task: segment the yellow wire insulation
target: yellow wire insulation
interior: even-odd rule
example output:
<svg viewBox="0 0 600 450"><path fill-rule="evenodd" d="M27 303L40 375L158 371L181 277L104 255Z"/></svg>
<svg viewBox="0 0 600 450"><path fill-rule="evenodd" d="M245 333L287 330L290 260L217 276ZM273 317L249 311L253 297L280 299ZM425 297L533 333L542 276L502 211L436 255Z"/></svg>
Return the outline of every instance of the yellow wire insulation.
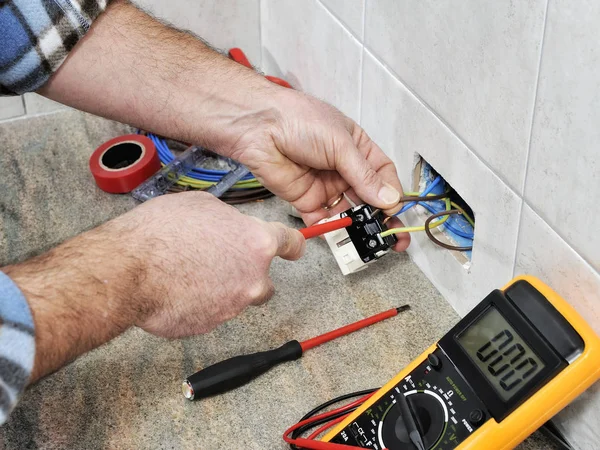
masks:
<svg viewBox="0 0 600 450"><path fill-rule="evenodd" d="M470 224L473 228L475 225L474 220L465 212L463 208L462 208L454 202L451 202L451 206L455 209L459 210L461 213Z"/></svg>
<svg viewBox="0 0 600 450"><path fill-rule="evenodd" d="M183 186L188 186L197 189L206 189L210 187L216 183L214 182L210 182L194 179L190 177L184 176L176 184ZM263 187L254 177L253 179L243 180L235 184L234 187L235 188L245 189Z"/></svg>
<svg viewBox="0 0 600 450"><path fill-rule="evenodd" d="M184 176L179 179L176 185L191 187L197 189L207 189L217 183L213 182L209 182L192 178L190 177ZM256 178L250 178L252 179L242 180L236 183L233 187L236 188L241 189L258 188L263 186ZM160 164L164 167L166 164Z"/></svg>
<svg viewBox="0 0 600 450"><path fill-rule="evenodd" d="M409 232L413 232L424 231L425 229L424 225L420 226L395 228L389 229L381 233L381 237L385 237L393 234ZM449 217L449 215L447 215L429 225L429 229L434 228L439 226L445 222ZM446 210L451 210L451 203L449 198L445 199L446 206ZM405 195L410 195L410 193L405 193Z"/></svg>

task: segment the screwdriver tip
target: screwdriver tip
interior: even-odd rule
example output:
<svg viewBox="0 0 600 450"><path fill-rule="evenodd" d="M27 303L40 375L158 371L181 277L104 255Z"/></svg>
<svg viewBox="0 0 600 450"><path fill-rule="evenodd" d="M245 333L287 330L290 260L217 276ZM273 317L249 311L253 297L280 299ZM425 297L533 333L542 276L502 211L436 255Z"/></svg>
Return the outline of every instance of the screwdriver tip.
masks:
<svg viewBox="0 0 600 450"><path fill-rule="evenodd" d="M399 313L409 310L410 310L410 305L406 304L396 308L396 312Z"/></svg>

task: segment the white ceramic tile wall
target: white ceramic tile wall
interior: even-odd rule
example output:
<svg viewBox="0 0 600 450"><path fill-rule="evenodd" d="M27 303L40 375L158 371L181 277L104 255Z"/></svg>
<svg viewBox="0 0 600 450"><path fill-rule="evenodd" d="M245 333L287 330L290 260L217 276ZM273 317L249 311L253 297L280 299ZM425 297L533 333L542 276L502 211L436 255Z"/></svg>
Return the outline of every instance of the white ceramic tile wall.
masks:
<svg viewBox="0 0 600 450"><path fill-rule="evenodd" d="M157 0L135 0L136 4L160 18L169 21L178 27L190 30L202 37L212 45L221 49L236 47L242 48L251 62L257 67L261 67L260 18L260 0L172 0L168 2ZM64 110L65 106L34 94L29 94L23 97L0 98L0 121L26 115L33 115ZM362 11L360 15L362 21Z"/></svg>
<svg viewBox="0 0 600 450"><path fill-rule="evenodd" d="M592 326L599 335L600 333L600 274L596 271L538 215L525 203L523 210L517 250L515 274L523 274L528 273L539 277L544 280L565 299L569 301Z"/></svg>
<svg viewBox="0 0 600 450"><path fill-rule="evenodd" d="M593 207L600 197L600 154L598 150L600 113L600 59L597 55L599 4L591 0L530 0L523 2L455 2L375 0L344 2L337 0L262 0L263 66L291 80L295 86L327 100L356 119L356 107L362 126L395 161L404 187L412 188L416 152L434 166L474 209L477 224L471 265L466 269L447 251L434 246L422 235L414 234L409 254L461 315L492 289L504 285L514 274L529 273L539 276L576 307L600 334L600 220ZM596 385L558 416L557 422L577 450L595 450L600 437L600 385ZM416 211L406 214L403 220L411 225L424 220ZM363 9L362 29L357 11ZM355 53L362 47L362 59Z"/></svg>
<svg viewBox="0 0 600 450"><path fill-rule="evenodd" d="M543 27L546 0L483 2L479 0L467 0L456 2L441 2L434 0L369 0L366 17L365 34L366 45L387 63L395 73L441 116L473 150L519 193L522 189L524 174Z"/></svg>
<svg viewBox="0 0 600 450"><path fill-rule="evenodd" d="M25 110L23 100L21 97L0 97L0 120L10 119L21 116L25 114Z"/></svg>
<svg viewBox="0 0 600 450"><path fill-rule="evenodd" d="M471 267L467 270L445 249L432 245L424 235L414 234L410 250L411 255L434 282L436 286L458 312L464 315L491 290L506 283L512 277L518 228L521 199L512 191L455 136L449 129L367 51L364 62L362 112L361 124L374 140L392 156L397 165L405 189L411 186L416 153L420 155L434 167L461 195L474 211L477 225L477 239L473 247ZM412 225L423 221L417 214L407 213L403 219ZM490 202L490 197L499 201Z"/></svg>
<svg viewBox="0 0 600 450"><path fill-rule="evenodd" d="M364 38L363 37L364 14L365 0L320 0L331 12L335 16L348 27L348 29L360 39Z"/></svg>
<svg viewBox="0 0 600 450"><path fill-rule="evenodd" d="M565 299L569 301L600 335L600 275L587 263L541 218L526 204L523 209L520 232L518 241L515 274L532 274L544 280ZM581 450L590 450L598 448L600 417L600 383L596 383L592 389L576 400L573 404L558 415L555 421Z"/></svg>
<svg viewBox="0 0 600 450"><path fill-rule="evenodd" d="M600 215L591 212L591 205L600 199L600 58L597 53L600 40L600 29L597 25L600 18L600 2L590 1L552 0L549 5L547 29L543 52L537 104L525 194L527 200L541 216L551 224L581 254L599 271L600 268Z"/></svg>
<svg viewBox="0 0 600 450"><path fill-rule="evenodd" d="M30 115L49 113L61 110L68 109L68 107L59 103L46 98L37 94L33 93L29 93L24 95L25 102L27 114Z"/></svg>
<svg viewBox="0 0 600 450"><path fill-rule="evenodd" d="M135 3L145 8L155 15L172 23L177 27L187 29L197 34L217 48L226 49L233 47L238 47L243 49L252 64L260 68L261 62L260 27L259 23L260 11L259 0L172 0L168 1L156 0L135 0Z"/></svg>
<svg viewBox="0 0 600 450"><path fill-rule="evenodd" d="M283 77L296 88L309 92L316 96L329 102L354 119L358 120L359 114L360 82L362 45L318 0L263 0L261 11L263 54L263 68L266 73Z"/></svg>

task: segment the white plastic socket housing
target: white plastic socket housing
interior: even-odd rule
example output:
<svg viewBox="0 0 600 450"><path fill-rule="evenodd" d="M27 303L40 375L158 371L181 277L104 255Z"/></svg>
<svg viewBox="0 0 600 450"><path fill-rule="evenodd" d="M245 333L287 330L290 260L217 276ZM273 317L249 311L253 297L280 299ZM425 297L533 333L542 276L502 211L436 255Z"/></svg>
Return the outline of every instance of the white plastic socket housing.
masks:
<svg viewBox="0 0 600 450"><path fill-rule="evenodd" d="M324 236L343 274L346 275L360 271L366 268L371 263L364 263L358 253L358 252L345 228L324 234ZM332 221L340 218L340 213L328 219L323 219L320 223Z"/></svg>

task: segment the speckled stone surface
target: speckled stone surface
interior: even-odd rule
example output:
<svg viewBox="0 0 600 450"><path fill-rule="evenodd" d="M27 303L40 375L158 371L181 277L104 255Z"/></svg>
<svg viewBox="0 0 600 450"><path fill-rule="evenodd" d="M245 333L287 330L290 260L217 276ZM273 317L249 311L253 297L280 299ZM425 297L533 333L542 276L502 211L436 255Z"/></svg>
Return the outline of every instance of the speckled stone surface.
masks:
<svg viewBox="0 0 600 450"><path fill-rule="evenodd" d="M369 269L353 276L343 278L324 241L311 240L305 257L299 262L274 261L271 273L278 291L267 305L250 308L240 316L209 334L171 342L134 329L30 387L8 423L0 429L0 450L48 449L286 449L281 437L283 431L316 405L343 393L382 385L458 321L457 315L405 254L390 255ZM0 265L24 259L136 206L128 196L107 195L96 188L86 165L91 152L104 141L129 130L125 126L70 111L47 116L0 125ZM233 392L199 402L187 402L180 393L181 379L198 369L231 356L267 349L295 338L301 340L398 305L409 303L413 310L372 327L308 352L301 360L280 366L252 383ZM239 207L245 213L299 227L300 223L287 215L283 201L275 199ZM555 448L537 433L518 448L522 450L551 449Z"/></svg>

